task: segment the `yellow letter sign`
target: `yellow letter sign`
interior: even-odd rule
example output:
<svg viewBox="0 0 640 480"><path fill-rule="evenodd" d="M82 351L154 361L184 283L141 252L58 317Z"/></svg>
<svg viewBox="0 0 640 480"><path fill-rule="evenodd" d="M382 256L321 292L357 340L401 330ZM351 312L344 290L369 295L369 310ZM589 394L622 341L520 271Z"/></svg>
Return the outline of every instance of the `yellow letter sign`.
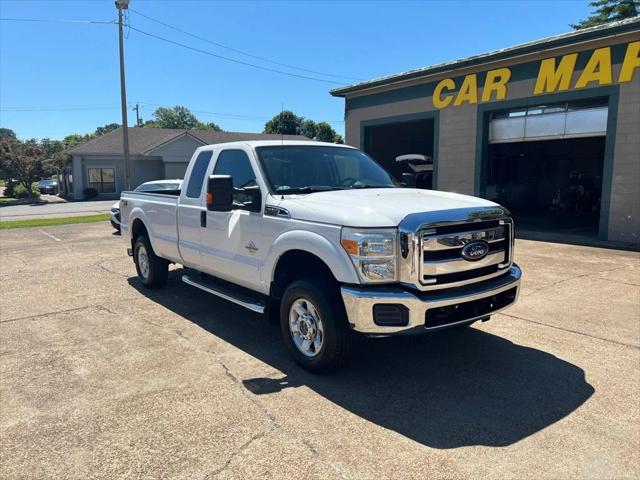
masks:
<svg viewBox="0 0 640 480"><path fill-rule="evenodd" d="M609 46L604 48L596 49L591 56L586 66L575 85L575 88L583 88L592 82L596 82L600 85L608 85L612 83L612 75L610 50Z"/></svg>
<svg viewBox="0 0 640 480"><path fill-rule="evenodd" d="M534 89L534 94L552 93L559 89L561 91L565 91L569 89L572 76L578 54L576 53L562 57L559 64L556 69L556 63L555 58L551 58L542 60Z"/></svg>

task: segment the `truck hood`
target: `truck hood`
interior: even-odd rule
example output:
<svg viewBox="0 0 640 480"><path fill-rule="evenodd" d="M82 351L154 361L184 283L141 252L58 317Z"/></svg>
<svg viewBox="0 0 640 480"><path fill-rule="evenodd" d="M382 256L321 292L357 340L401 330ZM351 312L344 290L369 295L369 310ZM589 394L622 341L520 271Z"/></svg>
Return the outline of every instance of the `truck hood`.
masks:
<svg viewBox="0 0 640 480"><path fill-rule="evenodd" d="M277 197L273 198L277 205L287 209L291 215L295 219L354 227L395 227L409 214L462 208L496 206L493 202L475 197L448 192L402 188L383 188L379 189L345 190L320 192L303 195L290 195L281 200Z"/></svg>

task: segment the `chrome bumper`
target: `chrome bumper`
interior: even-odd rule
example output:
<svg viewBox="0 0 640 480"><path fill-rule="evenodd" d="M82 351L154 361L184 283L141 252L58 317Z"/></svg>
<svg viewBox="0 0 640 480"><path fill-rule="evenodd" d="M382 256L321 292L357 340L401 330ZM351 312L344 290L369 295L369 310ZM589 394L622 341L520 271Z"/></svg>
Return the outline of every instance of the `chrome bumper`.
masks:
<svg viewBox="0 0 640 480"><path fill-rule="evenodd" d="M358 332L374 335L386 335L403 333L410 334L425 333L429 331L443 329L460 324L469 323L486 317L504 309L516 302L520 291L521 269L514 263L508 274L492 279L449 291L436 291L428 292L412 291L393 286L385 287L373 287L342 286L341 291L350 325L352 329ZM509 304L484 313L447 324L428 328L425 324L427 310L441 307L454 306L493 296L514 288L517 289L515 297ZM380 304L391 304L402 305L408 309L408 324L401 326L382 326L374 323L373 307Z"/></svg>

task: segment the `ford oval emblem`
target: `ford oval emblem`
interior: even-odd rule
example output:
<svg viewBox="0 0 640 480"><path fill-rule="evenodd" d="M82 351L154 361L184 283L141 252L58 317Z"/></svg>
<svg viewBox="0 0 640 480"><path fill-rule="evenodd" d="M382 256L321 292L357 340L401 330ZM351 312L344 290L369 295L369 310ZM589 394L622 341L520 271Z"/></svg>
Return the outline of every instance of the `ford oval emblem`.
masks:
<svg viewBox="0 0 640 480"><path fill-rule="evenodd" d="M462 258L468 261L478 261L486 257L489 252L490 247L486 241L482 240L476 240L466 244L462 249L461 254Z"/></svg>

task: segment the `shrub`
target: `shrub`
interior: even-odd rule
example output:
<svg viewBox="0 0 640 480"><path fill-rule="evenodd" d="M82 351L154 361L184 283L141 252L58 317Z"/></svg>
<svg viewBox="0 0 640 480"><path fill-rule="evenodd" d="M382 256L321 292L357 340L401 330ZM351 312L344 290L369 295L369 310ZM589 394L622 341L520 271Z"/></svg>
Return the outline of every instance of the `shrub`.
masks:
<svg viewBox="0 0 640 480"><path fill-rule="evenodd" d="M83 194L85 199L88 200L92 199L98 196L98 191L94 188L87 188L83 190Z"/></svg>
<svg viewBox="0 0 640 480"><path fill-rule="evenodd" d="M13 196L17 198L40 197L40 192L38 188L33 186L31 192L25 187L21 184L17 184L13 189Z"/></svg>

